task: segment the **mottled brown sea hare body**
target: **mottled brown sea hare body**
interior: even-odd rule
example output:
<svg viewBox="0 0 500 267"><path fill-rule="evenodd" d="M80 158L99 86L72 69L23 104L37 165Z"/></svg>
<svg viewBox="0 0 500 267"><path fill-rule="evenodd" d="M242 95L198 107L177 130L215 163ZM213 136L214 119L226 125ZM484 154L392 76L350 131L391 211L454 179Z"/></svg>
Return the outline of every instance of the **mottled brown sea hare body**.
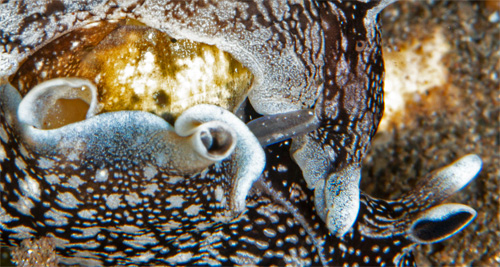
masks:
<svg viewBox="0 0 500 267"><path fill-rule="evenodd" d="M439 204L447 197L467 184L481 169L481 161L476 155L469 155L442 169L428 175L416 189L395 202L373 199L359 191L361 161L377 128L383 109L383 65L377 19L378 12L393 1L297 1L133 1L122 4L94 1L84 4L57 2L43 4L3 3L2 8L9 11L9 21L2 31L0 62L0 180L1 199L0 216L1 243L14 247L28 239L50 238L61 264L106 265L134 264L307 265L412 265L411 249L417 244L437 242L456 233L473 219L476 211L462 204Z"/></svg>

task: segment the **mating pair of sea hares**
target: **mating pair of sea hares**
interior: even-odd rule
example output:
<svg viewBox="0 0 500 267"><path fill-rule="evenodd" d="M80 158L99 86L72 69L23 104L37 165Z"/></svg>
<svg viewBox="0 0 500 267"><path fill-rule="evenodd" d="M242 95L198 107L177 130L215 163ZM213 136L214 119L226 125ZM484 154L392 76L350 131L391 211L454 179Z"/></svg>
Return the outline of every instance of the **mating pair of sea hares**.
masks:
<svg viewBox="0 0 500 267"><path fill-rule="evenodd" d="M10 1L2 4L0 60L0 243L12 247L18 264L31 262L72 265L248 265L387 265L410 266L414 264L412 250L416 245L444 240L464 227L477 215L472 208L459 204L440 204L443 200L466 185L480 171L482 163L478 156L469 155L423 178L419 186L396 201L375 199L359 191L361 164L382 116L384 69L377 16L391 1L259 1L166 1L50 1L46 3ZM43 241L47 246L29 256L20 254L28 245Z"/></svg>

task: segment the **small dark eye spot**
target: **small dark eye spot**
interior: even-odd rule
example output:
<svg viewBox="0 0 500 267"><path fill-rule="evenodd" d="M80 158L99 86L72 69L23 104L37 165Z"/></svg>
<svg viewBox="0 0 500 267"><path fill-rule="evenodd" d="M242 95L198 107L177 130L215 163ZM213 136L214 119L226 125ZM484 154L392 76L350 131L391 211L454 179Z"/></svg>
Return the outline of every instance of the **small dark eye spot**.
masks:
<svg viewBox="0 0 500 267"><path fill-rule="evenodd" d="M366 45L366 42L364 41L358 40L356 43L355 48L357 52L361 52L365 49Z"/></svg>

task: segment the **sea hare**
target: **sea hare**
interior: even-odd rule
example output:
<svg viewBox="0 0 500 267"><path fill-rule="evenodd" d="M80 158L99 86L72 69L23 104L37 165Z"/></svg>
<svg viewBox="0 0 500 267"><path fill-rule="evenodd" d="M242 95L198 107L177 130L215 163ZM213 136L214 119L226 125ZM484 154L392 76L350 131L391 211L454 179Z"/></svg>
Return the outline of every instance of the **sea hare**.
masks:
<svg viewBox="0 0 500 267"><path fill-rule="evenodd" d="M0 5L3 11L0 62L0 242L11 247L48 242L62 264L101 265L192 264L245 265L413 265L412 249L417 244L437 242L449 237L467 225L477 214L472 208L459 204L439 204L446 198L466 185L480 171L482 163L477 155L467 155L450 165L428 175L415 190L394 201L377 200L359 191L361 163L382 116L384 70L377 16L391 1L229 1L128 1L124 3L102 1L74 2L56 1L42 4L9 2Z"/></svg>

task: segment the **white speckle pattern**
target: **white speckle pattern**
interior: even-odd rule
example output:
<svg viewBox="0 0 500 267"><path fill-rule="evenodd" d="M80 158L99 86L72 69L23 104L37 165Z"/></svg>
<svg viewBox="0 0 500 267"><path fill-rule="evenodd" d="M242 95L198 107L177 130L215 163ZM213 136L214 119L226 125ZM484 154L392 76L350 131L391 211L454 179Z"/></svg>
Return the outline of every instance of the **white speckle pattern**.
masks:
<svg viewBox="0 0 500 267"><path fill-rule="evenodd" d="M421 192L425 201L410 193L405 199L388 202L373 199L352 188L348 195L359 197L356 201L342 197L361 206L359 218L341 239L333 235L321 220L323 210L337 206L330 203L314 206L318 192L326 187L340 189L339 182L357 186L358 180L339 175L325 183L333 171L342 174L342 168L361 162L381 116L383 64L376 19L378 12L392 0L375 2L305 1L292 5L286 1L204 1L202 6L199 1L117 1L105 2L84 0L79 2L22 3L6 2L2 7L9 11L0 44L16 62L27 62L29 76L15 81L17 88L0 83L0 219L1 243L16 244L23 238L34 238L42 233L55 241L62 264L100 265L288 265L293 266L340 265L359 266L364 259L372 259L370 264L398 263L398 254L409 265L414 262L406 256L416 241L408 239L409 228L432 214L442 219L451 206L439 206L440 199L471 179L471 172L444 172L437 186L427 184ZM215 44L217 53L200 52L189 60L171 61L193 69L180 71L175 91L185 98L207 99L207 86L193 85L217 77L216 73L232 66L212 67L225 50L250 69L253 75L252 90L241 109L197 104L189 116L194 124L221 120L233 127L237 135L237 148L215 164L203 165L203 171L184 172L195 160L184 160L182 169L168 161L176 156L192 155L179 148L178 135L162 117L146 112L151 110L106 112L50 131L19 126L15 109L23 96L40 79L52 79L75 67L46 61L68 52L79 62L79 53L90 38L76 34L89 21L101 21L85 27L85 33L94 31L106 38L113 35L103 34L107 24L103 20L122 19L125 15L139 22L119 21L129 28L146 29L153 26L170 35L174 44L180 40ZM160 58L148 47L140 51L142 58L128 61L117 73L123 85L131 85L139 100L166 85L149 78L164 70L156 66ZM245 123L255 119L262 126L283 126L283 130L270 129L252 132ZM44 56L40 45L50 40L59 45L68 44L67 49L54 50L47 46L48 56ZM272 145L266 140L263 148L256 137L260 134L283 141ZM359 210L351 205L343 210L351 216ZM469 157L464 161L476 171L477 162ZM169 104L187 105L187 101L168 100ZM159 138L165 130L174 134L165 139ZM100 74L90 80L104 80L106 76ZM384 249L370 250L373 244L378 244ZM232 87L222 80L220 88ZM152 30L147 38L155 41ZM0 79L6 76L0 66ZM105 58L113 65L116 58ZM399 245L384 247L399 240ZM336 190L327 190L335 197Z"/></svg>
<svg viewBox="0 0 500 267"><path fill-rule="evenodd" d="M142 198L140 198L138 194L134 192L124 196L126 202L132 207L134 207L141 203L142 203Z"/></svg>
<svg viewBox="0 0 500 267"><path fill-rule="evenodd" d="M108 178L108 170L106 169L101 169L96 172L95 177L96 182L106 182Z"/></svg>
<svg viewBox="0 0 500 267"><path fill-rule="evenodd" d="M65 192L63 193L58 193L56 202L62 207L65 208L70 209L74 209L78 208L78 205L82 205L84 203L80 201L71 193L69 192Z"/></svg>
<svg viewBox="0 0 500 267"><path fill-rule="evenodd" d="M7 155L5 150L2 145L1 147L0 145L0 163L4 161L7 157Z"/></svg>
<svg viewBox="0 0 500 267"><path fill-rule="evenodd" d="M201 207L202 209L202 204L193 204L186 208L185 211L186 215L191 216L197 216L199 214Z"/></svg>
<svg viewBox="0 0 500 267"><path fill-rule="evenodd" d="M105 196L106 201L106 205L109 209L113 210L117 209L120 205L121 203L121 199L122 195L120 194L111 194L107 196Z"/></svg>
<svg viewBox="0 0 500 267"><path fill-rule="evenodd" d="M182 207L182 206L185 201L185 199L180 195L174 195L167 198L166 197L166 201L170 203L170 204L167 208L171 209L174 208L178 208Z"/></svg>

